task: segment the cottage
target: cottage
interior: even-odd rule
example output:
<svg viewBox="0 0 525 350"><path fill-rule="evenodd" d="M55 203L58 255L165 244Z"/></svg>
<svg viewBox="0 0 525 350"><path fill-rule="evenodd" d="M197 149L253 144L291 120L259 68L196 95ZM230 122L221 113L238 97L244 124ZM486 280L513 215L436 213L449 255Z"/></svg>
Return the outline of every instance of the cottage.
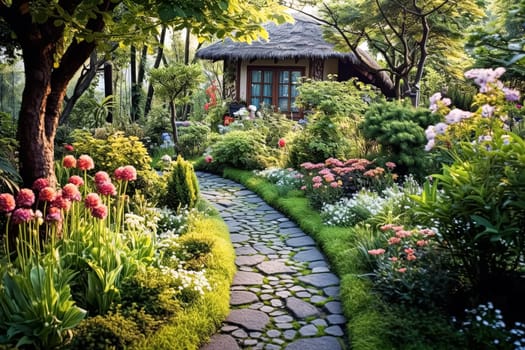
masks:
<svg viewBox="0 0 525 350"><path fill-rule="evenodd" d="M248 105L253 105L260 109L262 104L269 106L296 119L300 117L300 111L294 104L297 93L297 86L301 77L307 77L318 80L325 80L330 75L337 75L339 80L347 80L352 77L356 77L367 83L373 83L374 77L363 68L353 53L335 51L334 45L324 41L322 33L323 28L319 22L305 15L294 13L295 22L278 25L272 23L264 25L270 37L268 41L263 40L255 41L250 44L246 43L235 42L229 39L214 43L197 51L198 58L224 62L224 76L223 97L236 101L243 101ZM362 52L363 56L372 61L366 53Z"/></svg>

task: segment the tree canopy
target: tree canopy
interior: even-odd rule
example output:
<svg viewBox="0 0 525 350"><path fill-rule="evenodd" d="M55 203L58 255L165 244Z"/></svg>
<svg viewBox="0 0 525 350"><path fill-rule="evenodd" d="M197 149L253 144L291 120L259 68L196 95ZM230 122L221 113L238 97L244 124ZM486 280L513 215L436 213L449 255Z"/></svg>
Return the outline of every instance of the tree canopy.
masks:
<svg viewBox="0 0 525 350"><path fill-rule="evenodd" d="M276 0L154 0L0 0L0 17L2 24L9 32L9 38L13 38L20 49L24 63L25 85L19 117L18 138L20 142L20 172L26 185L31 185L36 178L45 177L54 181L54 140L67 85L96 47L103 49L114 44L127 45L157 33L160 24L169 25L176 29L189 27L202 41L215 35L219 37L230 35L237 40L250 41L267 35L261 24L271 20L281 22L290 19Z"/></svg>

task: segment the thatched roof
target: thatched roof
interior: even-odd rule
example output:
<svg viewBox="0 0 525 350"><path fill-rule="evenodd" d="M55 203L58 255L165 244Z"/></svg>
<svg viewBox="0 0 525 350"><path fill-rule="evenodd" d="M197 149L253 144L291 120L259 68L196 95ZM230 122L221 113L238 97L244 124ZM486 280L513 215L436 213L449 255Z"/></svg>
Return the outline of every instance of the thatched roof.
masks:
<svg viewBox="0 0 525 350"><path fill-rule="evenodd" d="M286 23L281 25L277 25L271 22L264 26L269 35L269 41L261 40L255 41L250 44L238 42L228 39L214 43L204 48L198 50L196 54L198 58L214 60L235 59L251 60L252 59L285 59L318 58L322 59L331 58L345 58L352 62L356 63L355 55L351 53L343 53L334 50L334 45L328 43L323 39L322 30L320 23L307 16L294 13L295 23Z"/></svg>

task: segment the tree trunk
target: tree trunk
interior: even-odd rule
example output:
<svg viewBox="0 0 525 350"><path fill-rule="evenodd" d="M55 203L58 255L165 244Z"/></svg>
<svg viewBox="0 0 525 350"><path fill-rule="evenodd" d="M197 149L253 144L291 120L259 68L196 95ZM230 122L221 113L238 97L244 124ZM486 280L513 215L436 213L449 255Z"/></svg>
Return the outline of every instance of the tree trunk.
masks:
<svg viewBox="0 0 525 350"><path fill-rule="evenodd" d="M136 121L137 115L137 109L138 101L137 103L138 98L136 90L137 88L136 59L136 48L133 44L130 49L130 64L131 86L131 103L130 118L132 122Z"/></svg>
<svg viewBox="0 0 525 350"><path fill-rule="evenodd" d="M161 32L159 40L159 44L157 52L157 56L154 63L153 68L156 69L159 67L162 60L163 54L164 43L166 34L166 26L163 26ZM150 83L148 87L148 89L145 106L144 111L144 117L146 118L149 113L151 109L152 102L154 90L153 91L153 86L150 81Z"/></svg>
<svg viewBox="0 0 525 350"><path fill-rule="evenodd" d="M176 121L177 121L175 103L172 101L169 102L170 112L170 119L172 127L173 132L174 148L176 154L180 153L179 152L179 146L178 133Z"/></svg>

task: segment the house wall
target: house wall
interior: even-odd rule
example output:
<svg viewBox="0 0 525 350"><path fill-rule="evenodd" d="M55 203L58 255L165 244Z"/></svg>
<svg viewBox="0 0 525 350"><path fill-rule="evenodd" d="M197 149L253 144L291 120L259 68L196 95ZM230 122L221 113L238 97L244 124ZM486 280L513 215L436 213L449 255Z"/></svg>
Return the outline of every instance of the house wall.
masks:
<svg viewBox="0 0 525 350"><path fill-rule="evenodd" d="M240 66L239 73L237 77L238 80L237 84L238 90L238 99L242 100L246 100L247 96L247 83L248 79L247 74L247 70L248 66L275 66L298 67L302 67L309 78L312 74L312 70L313 68L311 60L306 58L297 60L293 59L287 60L266 60L240 61ZM324 60L322 78L326 80L329 74L338 74L338 58Z"/></svg>

